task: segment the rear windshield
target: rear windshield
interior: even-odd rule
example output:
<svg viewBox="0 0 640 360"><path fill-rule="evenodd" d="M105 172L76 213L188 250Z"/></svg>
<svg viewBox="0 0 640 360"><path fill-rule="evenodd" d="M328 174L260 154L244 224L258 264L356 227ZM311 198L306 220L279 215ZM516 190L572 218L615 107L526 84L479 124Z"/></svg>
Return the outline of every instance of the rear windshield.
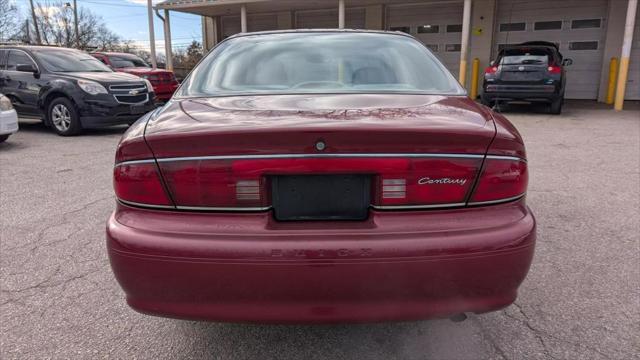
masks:
<svg viewBox="0 0 640 360"><path fill-rule="evenodd" d="M499 64L504 65L525 65L529 64L534 65L547 65L550 61L550 54L549 50L542 48L537 49L535 48L524 48L520 49L507 49L502 52Z"/></svg>
<svg viewBox="0 0 640 360"><path fill-rule="evenodd" d="M197 66L181 88L179 96L217 96L248 94L343 93L376 93L380 92L403 93L464 94L464 90L438 60L419 42L407 36L365 33L285 33L279 34L244 36L228 40L221 44Z"/></svg>
<svg viewBox="0 0 640 360"><path fill-rule="evenodd" d="M115 68L143 67L151 67L141 59L135 56L120 56L110 55L109 58L111 65Z"/></svg>
<svg viewBox="0 0 640 360"><path fill-rule="evenodd" d="M81 51L67 50L56 50L49 49L45 50L35 50L34 52L39 60L48 71L55 72L112 72L112 70L95 58Z"/></svg>

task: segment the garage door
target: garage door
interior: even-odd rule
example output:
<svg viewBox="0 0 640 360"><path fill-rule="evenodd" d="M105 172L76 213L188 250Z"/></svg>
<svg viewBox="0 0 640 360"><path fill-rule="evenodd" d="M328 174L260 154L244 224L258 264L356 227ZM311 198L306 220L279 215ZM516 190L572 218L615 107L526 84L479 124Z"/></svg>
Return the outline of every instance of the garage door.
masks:
<svg viewBox="0 0 640 360"><path fill-rule="evenodd" d="M572 66L567 67L567 78L566 97L574 99L597 99L602 66L605 34L606 26L604 18L607 12L607 0L541 0L537 1L521 0L499 0L496 21L494 41L494 56L503 45L538 40L551 41L560 45L560 50L565 58L570 58L574 61Z"/></svg>
<svg viewBox="0 0 640 360"><path fill-rule="evenodd" d="M299 29L323 29L338 28L338 13L337 9L326 9L324 10L319 10L299 11L295 12L295 27ZM345 11L345 27L349 29L365 29L365 8L347 8Z"/></svg>
<svg viewBox="0 0 640 360"><path fill-rule="evenodd" d="M420 40L436 54L449 70L457 77L459 67L463 9L462 2L461 3L447 4L391 6L387 7L387 29L406 32L411 34Z"/></svg>
<svg viewBox="0 0 640 360"><path fill-rule="evenodd" d="M277 14L256 14L247 16L247 30L250 32L261 31L276 30L278 27L277 18ZM221 18L222 26L222 33L223 39L240 32L241 31L240 16L225 16Z"/></svg>
<svg viewBox="0 0 640 360"><path fill-rule="evenodd" d="M626 86L625 99L630 100L640 100L640 8L639 6L636 18L635 28L632 46L631 57L628 79L628 82Z"/></svg>

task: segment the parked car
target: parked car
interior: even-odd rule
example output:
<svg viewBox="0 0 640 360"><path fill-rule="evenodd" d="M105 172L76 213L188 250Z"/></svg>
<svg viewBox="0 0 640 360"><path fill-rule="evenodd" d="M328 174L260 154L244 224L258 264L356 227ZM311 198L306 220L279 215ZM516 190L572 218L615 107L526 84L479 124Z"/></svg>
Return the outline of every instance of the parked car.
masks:
<svg viewBox="0 0 640 360"><path fill-rule="evenodd" d="M19 130L18 119L17 114L12 105L10 100L7 97L0 93L0 143L6 141L10 135L15 133Z"/></svg>
<svg viewBox="0 0 640 360"><path fill-rule="evenodd" d="M118 204L107 225L107 244L111 265L131 307L144 313L171 317L225 321L276 322L340 322L399 320L454 316L459 320L467 312L482 313L511 305L533 259L536 222L525 201L528 173L523 138L505 117L471 100L447 69L420 42L409 35L394 32L343 30L295 30L235 35L218 44L191 73L169 104L143 117L125 133L117 149L113 180Z"/></svg>
<svg viewBox="0 0 640 360"><path fill-rule="evenodd" d="M560 114L564 100L566 76L564 67L572 63L572 59L564 59L556 44L548 42L536 41L506 47L499 52L495 61L485 70L483 86L482 103L491 107L497 102L505 102L522 101L534 103L548 103L550 112L554 114Z"/></svg>
<svg viewBox="0 0 640 360"><path fill-rule="evenodd" d="M135 122L141 115L155 108L153 88L148 81L129 74L117 73L84 52L77 50L57 47L37 46L1 46L0 51L0 91L9 98L20 116L43 118L44 122L60 135L66 136L79 133L83 129Z"/></svg>
<svg viewBox="0 0 640 360"><path fill-rule="evenodd" d="M95 52L90 54L116 71L132 74L148 80L152 84L157 100L164 102L168 101L178 87L179 84L173 72L162 69L152 69L152 67L139 57L135 55L126 53L106 52Z"/></svg>

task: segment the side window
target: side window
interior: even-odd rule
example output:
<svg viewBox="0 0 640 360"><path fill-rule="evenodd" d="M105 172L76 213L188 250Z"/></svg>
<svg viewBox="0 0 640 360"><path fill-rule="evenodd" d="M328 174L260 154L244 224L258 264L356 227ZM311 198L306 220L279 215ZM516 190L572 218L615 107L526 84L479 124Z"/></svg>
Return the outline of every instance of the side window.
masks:
<svg viewBox="0 0 640 360"><path fill-rule="evenodd" d="M419 33L433 34L436 33L436 34L440 32L440 26L438 25L426 24L428 25L424 25L418 26L417 31Z"/></svg>
<svg viewBox="0 0 640 360"><path fill-rule="evenodd" d="M453 24L451 25L446 25L446 32L449 33L461 33L462 31L462 24Z"/></svg>
<svg viewBox="0 0 640 360"><path fill-rule="evenodd" d="M525 31L526 29L526 23L524 22L520 22L516 23L501 23L499 26L499 30L500 32L521 31Z"/></svg>
<svg viewBox="0 0 640 360"><path fill-rule="evenodd" d="M22 65L31 64L35 67L37 66L33 62L28 55L21 51L12 50L9 53L6 70L15 71L17 65Z"/></svg>
<svg viewBox="0 0 640 360"><path fill-rule="evenodd" d="M601 19L579 19L577 20L572 20L571 23L571 29L579 29L596 28L600 28L601 26Z"/></svg>

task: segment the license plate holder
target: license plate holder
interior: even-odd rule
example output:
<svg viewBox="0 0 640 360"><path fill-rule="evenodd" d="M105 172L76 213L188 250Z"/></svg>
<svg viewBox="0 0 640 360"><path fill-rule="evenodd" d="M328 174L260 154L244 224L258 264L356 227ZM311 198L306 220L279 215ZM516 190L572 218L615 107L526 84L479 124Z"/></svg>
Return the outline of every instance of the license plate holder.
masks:
<svg viewBox="0 0 640 360"><path fill-rule="evenodd" d="M272 201L275 219L283 221L328 220L365 220L368 216L370 202L371 185L370 175L350 175L287 175L271 177L272 189Z"/></svg>

